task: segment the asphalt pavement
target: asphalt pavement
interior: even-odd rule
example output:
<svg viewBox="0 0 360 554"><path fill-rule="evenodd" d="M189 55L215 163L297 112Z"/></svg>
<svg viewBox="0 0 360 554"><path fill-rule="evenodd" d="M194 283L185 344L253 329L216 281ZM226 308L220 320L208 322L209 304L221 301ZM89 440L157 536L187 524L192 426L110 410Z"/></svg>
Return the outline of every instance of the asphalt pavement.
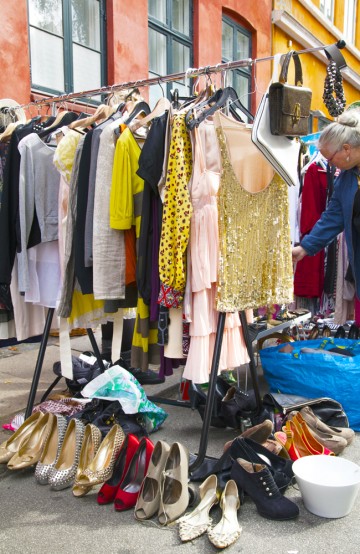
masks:
<svg viewBox="0 0 360 554"><path fill-rule="evenodd" d="M188 543L181 543L177 526L161 527L156 518L141 524L135 519L132 511L117 513L112 505L99 506L96 501L97 488L82 498L75 498L70 489L56 492L37 484L31 468L12 472L0 464L0 554L97 554L102 551L108 554L131 554L136 553L153 554L190 553L210 553L218 550L210 543L206 534ZM360 494L357 498L352 512L344 518L328 519L313 515L305 508L300 493L295 483L284 494L299 506L300 514L297 519L282 522L265 519L258 514L252 500L248 496L237 514L242 528L242 534L236 543L226 549L228 553L255 554L357 554L360 550ZM14 415L25 409L38 353L39 344L0 348L0 443L12 434L2 429L2 424L9 422ZM160 439L171 443L178 441L185 445L193 455L198 452L202 426L202 422L198 412L182 406L162 405L168 415L162 427L149 437L155 442ZM54 378L52 367L54 362L59 360L59 345L57 339L51 339L45 355L44 365L38 389L37 402ZM178 400L181 370L176 370L175 374L160 385L144 386L147 396L161 396ZM222 429L210 428L207 449L208 456L220 457L225 442L235 437L239 432L233 429ZM360 433L356 433L356 440L340 455L360 465ZM70 339L74 356L90 348L87 336ZM211 513L214 524L221 519L221 508L215 507ZM65 384L62 379L55 390L64 391ZM99 332L94 334L99 338Z"/></svg>

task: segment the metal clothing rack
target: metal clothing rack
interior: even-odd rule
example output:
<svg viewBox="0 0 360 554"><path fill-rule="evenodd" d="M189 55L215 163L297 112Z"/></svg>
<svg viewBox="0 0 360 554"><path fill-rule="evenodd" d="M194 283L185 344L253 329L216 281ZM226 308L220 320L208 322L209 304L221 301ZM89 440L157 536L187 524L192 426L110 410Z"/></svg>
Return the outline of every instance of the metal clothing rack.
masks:
<svg viewBox="0 0 360 554"><path fill-rule="evenodd" d="M184 72L158 77L121 83L86 91L72 93L44 98L16 107L26 109L32 106L38 106L64 102L92 96L110 93L126 89L145 87L178 80L185 78L191 78L220 72L224 72L241 67L255 66L258 62L274 60L274 55L256 59L250 58L196 68L190 68ZM209 385L198 452L194 460L189 467L190 474L200 467L205 459L208 441L208 436L215 395L216 383L225 323L226 313L220 311L219 315L213 356L209 381ZM48 312L30 391L25 417L31 415L40 376L54 310L52 307ZM241 310L240 315L244 338L250 360L249 364L257 407L257 413L261 408L261 399L253 350L246 319L245 312ZM345 67L346 63L340 51L346 45L345 41L341 40L335 44L296 51L299 54L306 54L320 50L324 50L328 58L333 59L339 68ZM87 329L88 335L101 368L103 368L101 356L91 329Z"/></svg>

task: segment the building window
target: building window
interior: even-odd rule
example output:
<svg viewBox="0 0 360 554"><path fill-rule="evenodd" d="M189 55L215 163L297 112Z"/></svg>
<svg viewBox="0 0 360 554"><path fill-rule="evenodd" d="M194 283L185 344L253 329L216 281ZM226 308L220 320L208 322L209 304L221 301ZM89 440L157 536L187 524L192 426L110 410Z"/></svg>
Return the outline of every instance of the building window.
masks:
<svg viewBox="0 0 360 554"><path fill-rule="evenodd" d="M248 30L241 26L231 19L224 16L222 23L222 61L226 62L248 58L251 58L251 34ZM226 85L232 86L236 91L242 104L250 111L251 101L250 103L251 81L251 66L230 70L230 76Z"/></svg>
<svg viewBox="0 0 360 554"><path fill-rule="evenodd" d="M99 88L105 84L105 40L104 23L105 19L104 0L28 0L28 5L31 69L31 83L33 89L57 94Z"/></svg>
<svg viewBox="0 0 360 554"><path fill-rule="evenodd" d="M354 43L355 37L356 15L356 0L345 0L344 21L344 30L343 35L345 40L350 43Z"/></svg>
<svg viewBox="0 0 360 554"><path fill-rule="evenodd" d="M320 7L319 5L320 10L325 16L328 19L332 22L333 22L334 16L334 0L320 0Z"/></svg>
<svg viewBox="0 0 360 554"><path fill-rule="evenodd" d="M192 0L149 0L148 4L149 24L149 77L152 78L185 71L191 66L192 60ZM162 85L164 93L168 96L172 88L177 88L180 95L189 95L189 84L183 79L178 81ZM158 85L150 87L150 102L154 103L163 94L161 89Z"/></svg>

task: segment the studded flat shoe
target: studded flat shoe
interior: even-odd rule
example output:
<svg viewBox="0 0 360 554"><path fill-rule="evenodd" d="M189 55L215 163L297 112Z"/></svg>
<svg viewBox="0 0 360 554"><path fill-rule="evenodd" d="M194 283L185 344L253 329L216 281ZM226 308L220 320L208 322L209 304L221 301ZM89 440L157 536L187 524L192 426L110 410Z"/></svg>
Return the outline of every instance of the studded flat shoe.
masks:
<svg viewBox="0 0 360 554"><path fill-rule="evenodd" d="M215 526L209 529L207 533L211 543L218 548L224 548L234 543L241 536L242 529L238 522L238 518L237 513L240 507L240 503L237 486L234 480L230 479L227 483L221 497L220 504L222 511L222 517L219 523Z"/></svg>
<svg viewBox="0 0 360 554"><path fill-rule="evenodd" d="M35 478L38 483L42 485L48 484L49 473L54 466L58 458L67 427L67 420L63 415L56 414L53 420L51 429L45 443L43 451L35 469Z"/></svg>
<svg viewBox="0 0 360 554"><path fill-rule="evenodd" d="M48 481L52 490L61 490L69 487L73 485L79 461L80 453L84 435L85 425L78 419L72 417L68 425L60 451L59 456L56 463L50 471Z"/></svg>
<svg viewBox="0 0 360 554"><path fill-rule="evenodd" d="M199 486L200 502L193 511L183 516L178 520L179 524L179 531L180 539L184 542L192 540L202 535L210 529L212 523L212 519L209 514L211 509L219 502L218 482L216 474L212 474Z"/></svg>

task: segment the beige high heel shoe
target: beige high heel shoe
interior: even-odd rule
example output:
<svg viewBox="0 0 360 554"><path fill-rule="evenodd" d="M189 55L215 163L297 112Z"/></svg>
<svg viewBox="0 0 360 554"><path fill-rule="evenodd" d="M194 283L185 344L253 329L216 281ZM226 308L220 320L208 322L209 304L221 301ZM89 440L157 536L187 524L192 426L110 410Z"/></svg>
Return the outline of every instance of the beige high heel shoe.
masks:
<svg viewBox="0 0 360 554"><path fill-rule="evenodd" d="M134 514L136 519L142 520L150 519L154 514L158 512L160 504L160 492L162 475L170 449L170 446L164 441L159 440L156 444L153 451L145 478L142 484L140 494L137 501Z"/></svg>
<svg viewBox="0 0 360 554"><path fill-rule="evenodd" d="M55 416L51 413L46 413L43 417L39 418L28 437L21 445L19 450L8 462L7 467L12 470L22 469L36 464L39 460L43 450L44 446L52 427Z"/></svg>
<svg viewBox="0 0 360 554"><path fill-rule="evenodd" d="M242 529L238 522L237 512L240 507L240 502L238 494L238 489L235 481L231 479L227 482L221 497L220 505L223 511L221 520L216 526L208 530L208 537L211 543L218 548L224 548L234 543L239 537L242 531Z"/></svg>
<svg viewBox="0 0 360 554"><path fill-rule="evenodd" d="M166 525L178 519L185 511L189 504L188 476L189 456L188 450L181 443L175 442L171 446L165 466L164 472L164 476L162 484L162 493L160 499L160 505L158 518L160 525Z"/></svg>
<svg viewBox="0 0 360 554"><path fill-rule="evenodd" d="M83 440L85 425L78 419L72 417L68 425L57 461L49 473L49 484L52 490L61 490L69 487L73 485L79 461L80 452Z"/></svg>
<svg viewBox="0 0 360 554"><path fill-rule="evenodd" d="M48 480L51 469L53 468L58 458L68 423L65 417L56 413L49 434L44 446L44 448L35 469L35 478L38 483L42 485L48 484Z"/></svg>
<svg viewBox="0 0 360 554"><path fill-rule="evenodd" d="M79 462L72 491L74 496L81 497L87 494L91 490L92 486L81 486L78 481L82 473L83 473L93 460L100 446L102 439L101 429L90 423L86 425L84 435L83 441L80 453Z"/></svg>
<svg viewBox="0 0 360 554"><path fill-rule="evenodd" d="M89 465L79 476L76 483L80 486L91 487L105 482L111 477L115 462L125 438L125 434L122 428L118 424L114 424L102 442L95 456Z"/></svg>
<svg viewBox="0 0 360 554"><path fill-rule="evenodd" d="M23 423L11 437L5 441L0 445L0 463L7 463L19 450L24 442L29 436L38 420L43 417L43 413L39 412L34 412L30 417L26 419Z"/></svg>
<svg viewBox="0 0 360 554"><path fill-rule="evenodd" d="M211 526L212 520L209 514L212 507L218 503L220 495L217 489L218 485L217 476L213 473L200 485L199 490L201 501L191 513L187 514L179 519L179 532L180 538L183 542L192 540L200 536L208 530Z"/></svg>

